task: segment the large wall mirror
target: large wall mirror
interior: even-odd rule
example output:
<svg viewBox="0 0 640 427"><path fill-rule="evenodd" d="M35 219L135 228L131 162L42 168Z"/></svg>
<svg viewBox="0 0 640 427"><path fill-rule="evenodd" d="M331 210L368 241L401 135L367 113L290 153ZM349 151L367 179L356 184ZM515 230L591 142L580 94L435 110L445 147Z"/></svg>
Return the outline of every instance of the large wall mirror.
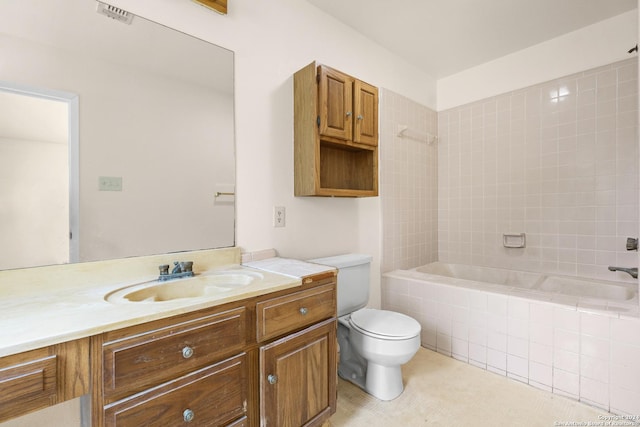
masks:
<svg viewBox="0 0 640 427"><path fill-rule="evenodd" d="M235 217L235 182L233 52L120 10L104 11L104 5L92 0L21 0L0 3L0 237L0 269L19 268L61 263L88 261L233 246ZM133 18L129 23L103 15L110 12L120 13L117 18Z"/></svg>

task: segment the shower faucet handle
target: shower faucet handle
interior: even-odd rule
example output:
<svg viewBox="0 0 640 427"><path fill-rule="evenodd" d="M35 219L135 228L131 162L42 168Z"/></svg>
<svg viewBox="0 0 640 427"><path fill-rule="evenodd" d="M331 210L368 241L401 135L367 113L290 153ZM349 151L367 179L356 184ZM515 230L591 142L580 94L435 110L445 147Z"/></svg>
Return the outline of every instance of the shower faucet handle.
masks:
<svg viewBox="0 0 640 427"><path fill-rule="evenodd" d="M627 238L626 247L627 250L629 251L636 250L637 252L638 248L638 238Z"/></svg>

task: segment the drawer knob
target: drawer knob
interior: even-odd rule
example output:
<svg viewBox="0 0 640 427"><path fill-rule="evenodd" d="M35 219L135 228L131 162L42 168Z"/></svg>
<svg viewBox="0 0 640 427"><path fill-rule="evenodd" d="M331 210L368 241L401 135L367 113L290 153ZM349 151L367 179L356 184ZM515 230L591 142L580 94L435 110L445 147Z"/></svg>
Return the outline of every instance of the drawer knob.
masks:
<svg viewBox="0 0 640 427"><path fill-rule="evenodd" d="M278 379L276 375L270 374L269 374L267 378L268 382L273 385L274 384L276 384Z"/></svg>
<svg viewBox="0 0 640 427"><path fill-rule="evenodd" d="M182 352L183 358L187 359L193 356L194 352L194 351L191 347L187 346L185 346L182 350Z"/></svg>
<svg viewBox="0 0 640 427"><path fill-rule="evenodd" d="M189 409L185 409L183 413L183 418L186 423L190 422L194 419L195 415L193 411Z"/></svg>
<svg viewBox="0 0 640 427"><path fill-rule="evenodd" d="M301 307L299 311L302 316L303 314L303 316L307 314L308 313L308 309L305 307Z"/></svg>

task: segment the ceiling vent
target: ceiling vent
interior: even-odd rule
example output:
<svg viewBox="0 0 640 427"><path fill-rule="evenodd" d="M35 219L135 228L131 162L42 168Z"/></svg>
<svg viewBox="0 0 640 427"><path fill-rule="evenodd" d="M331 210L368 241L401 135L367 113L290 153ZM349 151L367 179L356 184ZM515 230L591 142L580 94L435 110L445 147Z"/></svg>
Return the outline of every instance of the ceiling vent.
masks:
<svg viewBox="0 0 640 427"><path fill-rule="evenodd" d="M122 9L101 2L97 2L97 9L96 9L98 13L126 24L130 25L133 19L134 15Z"/></svg>

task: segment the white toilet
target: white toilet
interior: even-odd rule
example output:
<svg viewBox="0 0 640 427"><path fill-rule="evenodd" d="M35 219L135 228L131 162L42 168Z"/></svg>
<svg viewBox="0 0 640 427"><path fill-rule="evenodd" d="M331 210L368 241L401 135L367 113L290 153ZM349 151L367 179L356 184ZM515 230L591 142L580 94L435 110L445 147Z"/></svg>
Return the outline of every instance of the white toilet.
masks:
<svg viewBox="0 0 640 427"><path fill-rule="evenodd" d="M354 383L370 394L382 400L392 400L399 396L404 388L402 379L401 366L409 361L416 353L420 345L421 326L416 320L406 315L390 311L364 308L368 301L371 255L347 254L331 257L314 259L308 261L338 268L337 300L338 312L338 341L340 349L340 356L338 372L341 377Z"/></svg>

